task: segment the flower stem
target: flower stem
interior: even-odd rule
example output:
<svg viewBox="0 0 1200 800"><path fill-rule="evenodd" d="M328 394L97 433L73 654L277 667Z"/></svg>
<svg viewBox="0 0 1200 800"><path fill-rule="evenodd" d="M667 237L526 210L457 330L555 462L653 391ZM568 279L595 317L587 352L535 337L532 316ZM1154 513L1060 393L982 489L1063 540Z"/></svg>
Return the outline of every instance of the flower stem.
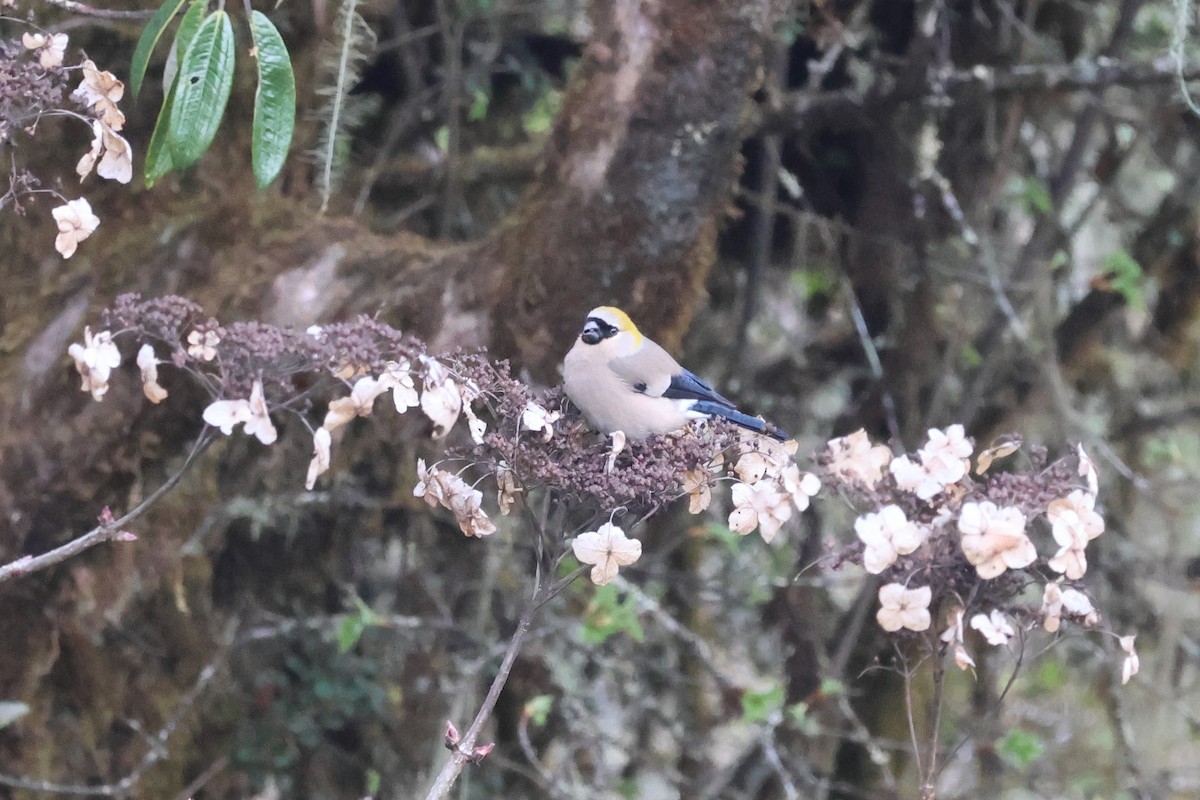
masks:
<svg viewBox="0 0 1200 800"><path fill-rule="evenodd" d="M451 748L451 756L438 775L426 796L426 800L439 800L446 797L460 774L468 763L472 761L479 733L488 720L509 678L513 665L536 614L543 605L558 594L583 573L586 568L580 568L557 582L539 587L521 617L508 645L499 668L485 698L468 729L456 745Z"/></svg>

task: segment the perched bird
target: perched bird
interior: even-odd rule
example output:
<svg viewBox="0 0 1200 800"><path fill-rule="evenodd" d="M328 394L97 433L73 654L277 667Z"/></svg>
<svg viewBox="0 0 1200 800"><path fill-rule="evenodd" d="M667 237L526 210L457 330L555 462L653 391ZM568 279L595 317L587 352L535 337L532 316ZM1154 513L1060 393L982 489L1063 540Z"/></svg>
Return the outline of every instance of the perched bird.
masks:
<svg viewBox="0 0 1200 800"><path fill-rule="evenodd" d="M565 393L591 423L603 433L623 432L628 439L636 440L681 429L690 419L721 417L750 430L784 440L789 438L772 424L738 411L733 403L715 391L712 386L680 365L659 345L642 334L626 313L615 307L601 306L589 312L579 337L565 358L563 369Z"/></svg>

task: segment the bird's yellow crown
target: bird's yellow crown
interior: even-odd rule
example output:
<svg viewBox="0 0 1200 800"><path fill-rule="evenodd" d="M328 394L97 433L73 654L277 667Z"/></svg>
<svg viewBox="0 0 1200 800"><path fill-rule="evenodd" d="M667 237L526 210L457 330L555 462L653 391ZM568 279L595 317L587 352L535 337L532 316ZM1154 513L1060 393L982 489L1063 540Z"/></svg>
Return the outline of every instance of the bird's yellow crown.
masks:
<svg viewBox="0 0 1200 800"><path fill-rule="evenodd" d="M629 333L638 347L642 343L643 335L629 316L619 308L611 306L601 306L592 310L588 316L601 319L623 332Z"/></svg>

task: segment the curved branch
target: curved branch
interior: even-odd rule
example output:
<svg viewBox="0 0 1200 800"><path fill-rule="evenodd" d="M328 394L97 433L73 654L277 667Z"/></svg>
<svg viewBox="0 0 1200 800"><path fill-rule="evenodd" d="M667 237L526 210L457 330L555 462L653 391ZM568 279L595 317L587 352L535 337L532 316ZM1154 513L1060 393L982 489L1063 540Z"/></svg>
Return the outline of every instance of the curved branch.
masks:
<svg viewBox="0 0 1200 800"><path fill-rule="evenodd" d="M182 467L141 503L119 519L105 521L87 533L61 546L38 556L25 556L0 567L0 584L58 564L95 546L110 541L136 541L137 537L122 528L139 517L177 485L198 457L214 440L211 429L206 428L197 440Z"/></svg>

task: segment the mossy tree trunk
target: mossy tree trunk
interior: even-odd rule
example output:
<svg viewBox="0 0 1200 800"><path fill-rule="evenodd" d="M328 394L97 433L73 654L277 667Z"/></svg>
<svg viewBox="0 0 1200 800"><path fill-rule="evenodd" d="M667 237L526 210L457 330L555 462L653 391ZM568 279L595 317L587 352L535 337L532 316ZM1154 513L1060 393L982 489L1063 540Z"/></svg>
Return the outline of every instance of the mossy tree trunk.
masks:
<svg viewBox="0 0 1200 800"><path fill-rule="evenodd" d="M483 241L450 246L405 234L375 235L351 219L320 218L305 201L258 194L237 162L211 153L192 176L165 181L153 191L92 187L104 224L70 263L46 257L53 233L11 216L1 234L11 247L4 264L3 351L0 360L0 560L45 551L90 528L104 506L127 509L169 475L198 431L204 398L178 381L164 407L147 406L130 373L98 405L81 393L65 349L119 292L184 294L224 320L256 319L302 326L367 311L427 338L434 350L483 344L549 382L583 312L600 303L621 303L669 343L677 342L698 303L737 170L743 120L760 65L762 44L782 9L769 1L616 0L595 6L594 33L563 103L531 187L509 217ZM6 771L64 783L112 783L129 774L145 747L126 721L153 732L162 725L203 666L220 650L224 627L253 598L276 597L286 608L299 585L321 606L321 564L347 558L356 537L377 537L383 517L366 512L345 515L309 520L302 528L343 531L258 571L247 563L263 556L255 537L221 510L232 496L293 495L309 443L295 430L292 443L268 453L235 445L207 458L177 492L136 527L139 543L102 547L59 567L0 588L5 647L0 655L0 699L23 700L33 708L35 735L0 734ZM234 717L254 709L225 709L221 720L193 724L142 782L143 796L171 797L229 745L221 736ZM398 486L411 468L397 465L411 450L360 443L380 481ZM428 753L438 733L424 723L398 734L418 753ZM424 668L430 675L446 669L434 647ZM124 640L120 632L130 626L146 633L145 641Z"/></svg>

